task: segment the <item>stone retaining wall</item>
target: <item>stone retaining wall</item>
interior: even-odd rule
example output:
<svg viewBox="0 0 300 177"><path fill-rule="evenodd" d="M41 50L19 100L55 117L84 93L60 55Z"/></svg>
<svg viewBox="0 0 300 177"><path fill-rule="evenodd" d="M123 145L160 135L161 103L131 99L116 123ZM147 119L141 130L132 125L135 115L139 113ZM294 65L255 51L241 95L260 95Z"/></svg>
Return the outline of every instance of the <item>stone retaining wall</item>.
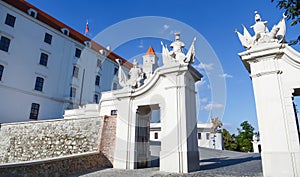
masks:
<svg viewBox="0 0 300 177"><path fill-rule="evenodd" d="M0 167L0 176L3 177L43 177L41 176L48 177L61 177L73 174L81 173L90 170L102 168L106 168L112 164L107 164L109 161L103 154L98 152L93 153L87 153L79 155L75 155L67 157L63 157L45 160L21 163L2 165Z"/></svg>
<svg viewBox="0 0 300 177"><path fill-rule="evenodd" d="M21 176L64 176L67 174L77 173L96 168L107 168L112 167L113 161L113 156L115 144L116 124L116 116L108 117L103 117L78 118L74 119L62 119L42 121L2 124L0 131L0 176L18 176L22 174Z"/></svg>
<svg viewBox="0 0 300 177"><path fill-rule="evenodd" d="M86 152L98 151L99 140L102 130L103 122L103 118L99 117L91 117L93 118L71 119L62 119L42 121L37 121L18 123L2 124L0 131L0 164L34 160L65 156L67 155L78 154Z"/></svg>

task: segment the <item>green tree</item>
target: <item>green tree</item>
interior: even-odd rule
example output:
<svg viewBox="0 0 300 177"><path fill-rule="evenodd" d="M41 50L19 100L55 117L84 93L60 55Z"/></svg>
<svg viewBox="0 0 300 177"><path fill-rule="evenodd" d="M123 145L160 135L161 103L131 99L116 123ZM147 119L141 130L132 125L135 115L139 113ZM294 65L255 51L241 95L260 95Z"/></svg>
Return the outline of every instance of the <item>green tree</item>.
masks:
<svg viewBox="0 0 300 177"><path fill-rule="evenodd" d="M229 150L236 151L238 146L237 145L235 141L234 133L233 135L230 134L228 130L224 129L222 129L222 135L224 146L224 148L225 150Z"/></svg>
<svg viewBox="0 0 300 177"><path fill-rule="evenodd" d="M286 15L288 20L292 20L291 25L292 26L293 26L300 23L300 1L298 0L277 0L277 6L280 10L281 9L285 10L285 15ZM298 36L298 38L294 40L292 40L289 42L293 45L298 43L299 42L300 44L300 36ZM271 2L274 2L274 0L271 0Z"/></svg>
<svg viewBox="0 0 300 177"><path fill-rule="evenodd" d="M249 121L245 121L240 124L241 128L242 129L238 128L238 134L235 139L238 147L237 148L238 151L247 152L252 152L253 150L252 139L254 134L254 130L253 126L250 126L252 125L247 122Z"/></svg>

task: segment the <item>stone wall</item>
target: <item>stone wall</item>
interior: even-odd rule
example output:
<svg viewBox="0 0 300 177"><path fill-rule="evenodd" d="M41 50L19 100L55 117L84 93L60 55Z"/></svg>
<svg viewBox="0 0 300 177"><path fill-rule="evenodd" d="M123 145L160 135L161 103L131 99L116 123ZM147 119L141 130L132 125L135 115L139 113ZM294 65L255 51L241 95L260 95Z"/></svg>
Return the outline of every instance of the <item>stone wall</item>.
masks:
<svg viewBox="0 0 300 177"><path fill-rule="evenodd" d="M116 116L107 117L107 116L102 117L79 118L73 119L62 119L42 121L2 124L0 131L0 176L65 176L70 174L83 172L87 170L99 168L108 168L112 167L113 161L113 156L115 144L116 124Z"/></svg>
<svg viewBox="0 0 300 177"><path fill-rule="evenodd" d="M108 160L103 154L96 152L98 153L86 153L78 155L74 155L66 157L61 157L52 159L37 161L20 163L14 164L4 165L0 165L0 176L3 177L26 177L24 176L33 177L49 176L58 177L67 176L72 174L76 174L85 172L88 170L92 170L102 168L107 168L107 164Z"/></svg>
<svg viewBox="0 0 300 177"><path fill-rule="evenodd" d="M65 156L67 155L78 154L86 152L94 152L98 150L99 140L101 134L103 123L103 118L99 117L91 117L93 118L71 119L62 119L42 121L37 121L20 123L2 124L0 131L0 164L34 160Z"/></svg>

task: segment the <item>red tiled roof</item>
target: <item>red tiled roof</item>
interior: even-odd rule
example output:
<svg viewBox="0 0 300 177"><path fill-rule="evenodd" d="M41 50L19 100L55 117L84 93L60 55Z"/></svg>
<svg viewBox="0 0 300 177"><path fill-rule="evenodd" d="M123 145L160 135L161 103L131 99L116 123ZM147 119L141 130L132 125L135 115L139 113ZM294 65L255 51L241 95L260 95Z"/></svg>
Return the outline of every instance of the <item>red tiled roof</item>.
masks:
<svg viewBox="0 0 300 177"><path fill-rule="evenodd" d="M79 42L83 44L84 44L85 41L91 41L91 48L96 51L99 52L99 50L105 50L107 54L107 57L115 62L115 59L120 58L118 59L122 59L122 61L123 65L131 69L132 65L133 64L129 62L125 59L114 53L107 50L107 49L96 42L85 36L67 25L63 23L51 16L34 6L27 2L23 0L1 0L20 10L26 13L27 13L27 10L31 8L37 11L38 12L37 16L37 20L38 20L59 31L63 28L67 28L69 31L69 37L70 37Z"/></svg>

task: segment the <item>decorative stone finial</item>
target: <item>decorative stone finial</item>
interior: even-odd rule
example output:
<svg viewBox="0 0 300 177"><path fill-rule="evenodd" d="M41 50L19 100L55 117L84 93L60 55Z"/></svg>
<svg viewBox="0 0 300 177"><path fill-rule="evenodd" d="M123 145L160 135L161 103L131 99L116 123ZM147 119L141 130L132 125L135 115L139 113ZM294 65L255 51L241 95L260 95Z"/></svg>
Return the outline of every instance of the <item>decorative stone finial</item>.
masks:
<svg viewBox="0 0 300 177"><path fill-rule="evenodd" d="M255 24L250 27L254 30L255 34L254 36L251 36L246 27L243 25L244 34L239 33L236 29L236 32L243 46L248 50L254 46L263 43L267 43L276 42L281 43L285 42L284 37L285 37L286 29L285 21L285 17L283 14L283 19L269 31L267 25L267 21L262 21L260 14L256 11L255 12Z"/></svg>
<svg viewBox="0 0 300 177"><path fill-rule="evenodd" d="M176 32L175 35L175 40L180 40L180 32Z"/></svg>
<svg viewBox="0 0 300 177"><path fill-rule="evenodd" d="M136 59L134 59L133 62L133 67L137 67L138 65L138 63Z"/></svg>
<svg viewBox="0 0 300 177"><path fill-rule="evenodd" d="M253 12L255 13L255 19L256 23L257 21L261 21L261 18L258 12L258 11Z"/></svg>
<svg viewBox="0 0 300 177"><path fill-rule="evenodd" d="M162 52L163 64L165 65L169 65L167 64L175 62L186 63L192 63L194 62L195 54L194 44L196 40L196 38L195 37L190 48L189 49L188 53L185 55L182 50L185 46L185 45L180 39L180 33L178 32L176 33L175 34L175 41L171 43L170 47L173 49L170 52L167 47L168 46L163 46L165 45L161 42L162 48Z"/></svg>

